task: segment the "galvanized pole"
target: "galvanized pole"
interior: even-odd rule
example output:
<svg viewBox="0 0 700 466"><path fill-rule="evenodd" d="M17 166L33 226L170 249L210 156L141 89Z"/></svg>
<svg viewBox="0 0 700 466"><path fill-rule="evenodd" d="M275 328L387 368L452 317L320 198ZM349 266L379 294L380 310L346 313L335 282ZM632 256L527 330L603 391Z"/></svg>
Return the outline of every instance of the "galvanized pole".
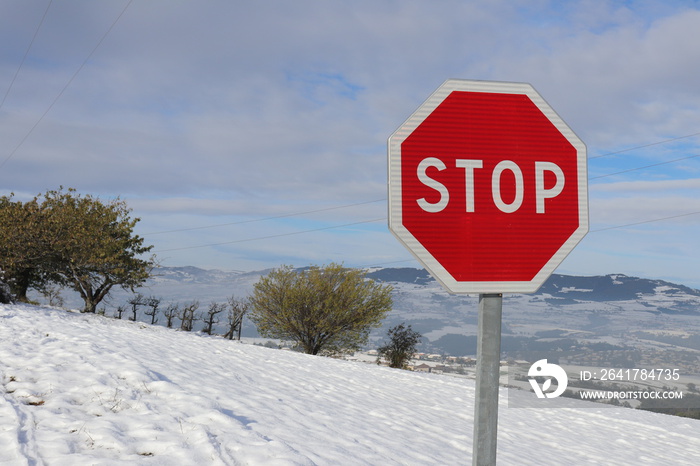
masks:
<svg viewBox="0 0 700 466"><path fill-rule="evenodd" d="M476 384L474 420L473 451L473 466L496 466L497 429L501 336L502 294L479 294L479 305L477 349Z"/></svg>

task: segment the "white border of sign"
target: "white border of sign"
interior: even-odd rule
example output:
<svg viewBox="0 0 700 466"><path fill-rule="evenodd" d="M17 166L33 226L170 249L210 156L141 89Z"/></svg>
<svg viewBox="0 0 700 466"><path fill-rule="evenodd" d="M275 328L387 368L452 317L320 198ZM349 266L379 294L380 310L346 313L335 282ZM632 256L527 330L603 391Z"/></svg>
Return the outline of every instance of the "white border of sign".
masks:
<svg viewBox="0 0 700 466"><path fill-rule="evenodd" d="M529 83L517 83L447 79L388 139L388 171L389 229L394 235L432 275L439 282L450 292L459 294L496 293L534 293L547 279L588 232L588 187L586 146L581 140L535 90ZM527 95L531 100L565 137L577 151L577 168L579 208L579 226L574 232L531 281L462 282L455 280L452 276L423 246L402 224L401 157L401 144L445 99L452 91L483 92Z"/></svg>

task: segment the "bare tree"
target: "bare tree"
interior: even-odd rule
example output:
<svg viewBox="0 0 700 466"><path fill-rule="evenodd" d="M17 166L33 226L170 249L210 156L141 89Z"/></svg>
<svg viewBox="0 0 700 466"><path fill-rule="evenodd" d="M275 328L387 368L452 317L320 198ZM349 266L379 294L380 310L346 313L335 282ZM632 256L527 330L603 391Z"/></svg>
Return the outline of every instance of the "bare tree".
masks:
<svg viewBox="0 0 700 466"><path fill-rule="evenodd" d="M162 299L154 297L150 297L145 300L145 305L151 309L149 310L145 310L143 313L151 317L151 325L155 325L158 320L157 316L159 312L158 307Z"/></svg>
<svg viewBox="0 0 700 466"><path fill-rule="evenodd" d="M186 331L193 331L194 322L199 319L199 314L196 312L199 307L199 301L194 301L190 303L185 305L181 308L180 315L178 316L181 321L181 330Z"/></svg>
<svg viewBox="0 0 700 466"><path fill-rule="evenodd" d="M248 301L235 298L235 296L231 296L228 300L227 326L227 333L223 336L231 341L236 333L237 335L237 339L240 340L241 336L241 331L243 318L247 312L249 307Z"/></svg>
<svg viewBox="0 0 700 466"><path fill-rule="evenodd" d="M49 284L40 289L40 293L47 299L49 306L62 307L64 304L64 300L60 293L61 289L55 285Z"/></svg>
<svg viewBox="0 0 700 466"><path fill-rule="evenodd" d="M214 324L219 323L217 315L225 311L226 309L226 304L212 302L209 306L208 310L205 313L205 318L203 319L205 326L202 331L211 336Z"/></svg>
<svg viewBox="0 0 700 466"><path fill-rule="evenodd" d="M167 328L172 328L174 319L179 316L179 304L175 303L170 303L163 312L164 317L166 318L166 324Z"/></svg>
<svg viewBox="0 0 700 466"><path fill-rule="evenodd" d="M141 293L137 293L135 296L128 301L132 308L132 316L128 319L132 321L137 321L137 313L139 306L145 305L145 298Z"/></svg>
<svg viewBox="0 0 700 466"><path fill-rule="evenodd" d="M117 307L114 317L121 320L123 315L126 311L126 307L121 305Z"/></svg>

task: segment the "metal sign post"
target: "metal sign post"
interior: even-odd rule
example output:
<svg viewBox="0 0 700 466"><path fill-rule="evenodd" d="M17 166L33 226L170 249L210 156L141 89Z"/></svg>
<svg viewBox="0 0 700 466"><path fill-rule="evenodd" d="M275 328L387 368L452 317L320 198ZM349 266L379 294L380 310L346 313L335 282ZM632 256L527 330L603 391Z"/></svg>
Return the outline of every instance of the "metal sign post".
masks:
<svg viewBox="0 0 700 466"><path fill-rule="evenodd" d="M473 451L473 466L495 466L496 460L499 384L502 307L502 294L479 294L479 305L477 349L476 384L474 420Z"/></svg>
<svg viewBox="0 0 700 466"><path fill-rule="evenodd" d="M585 145L530 84L448 79L388 138L389 229L411 252L426 270L452 294L480 294L479 313L473 464L493 466L496 461L496 451L502 303L502 293L535 293L588 231L587 155Z"/></svg>

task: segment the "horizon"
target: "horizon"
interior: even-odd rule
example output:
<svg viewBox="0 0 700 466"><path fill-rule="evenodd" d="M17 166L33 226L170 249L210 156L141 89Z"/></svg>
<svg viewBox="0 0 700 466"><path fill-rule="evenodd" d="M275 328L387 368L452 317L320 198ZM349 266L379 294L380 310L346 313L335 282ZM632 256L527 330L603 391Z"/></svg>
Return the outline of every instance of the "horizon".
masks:
<svg viewBox="0 0 700 466"><path fill-rule="evenodd" d="M583 278L606 277L623 277L654 281L662 281L691 288L700 292L700 289L687 284L666 280L656 277L632 275L616 272L600 274L588 274L584 275L559 272L555 270L545 281L545 283L550 279L555 276L579 277ZM209 272L217 272L247 274L262 272L284 266L285 264L278 265L256 270L250 270L244 271L231 269L217 268L209 268L190 265L180 265L156 266L155 268L181 269L188 268L193 268ZM387 269L410 269L423 272L429 276L431 280L438 282L426 269L419 266L358 266L348 268L369 269L369 270L376 269L380 270ZM326 264L311 264L294 267L296 268L303 268L311 266L321 266ZM541 288L532 293L505 293L508 294L538 294ZM479 293L469 293L466 295L475 295ZM448 294L450 293L443 289Z"/></svg>

